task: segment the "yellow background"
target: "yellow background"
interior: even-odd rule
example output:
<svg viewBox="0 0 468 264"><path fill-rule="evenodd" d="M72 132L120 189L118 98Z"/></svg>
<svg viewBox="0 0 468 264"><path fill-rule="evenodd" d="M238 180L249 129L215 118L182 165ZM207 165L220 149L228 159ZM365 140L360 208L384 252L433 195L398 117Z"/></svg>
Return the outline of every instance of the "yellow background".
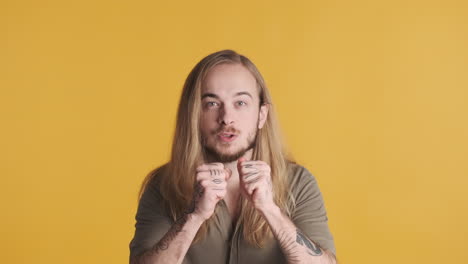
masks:
<svg viewBox="0 0 468 264"><path fill-rule="evenodd" d="M307 167L317 178L324 195L340 263L462 263L468 260L468 138L468 5L466 1L439 0L435 1L276 1L25 1L1 0L0 5L0 142L1 178L0 263L128 263L128 242L133 236L138 187L147 172L167 160L173 132L175 113L183 82L191 69L202 57L222 49L231 48L251 58L263 74L271 90L288 144L297 161Z"/></svg>

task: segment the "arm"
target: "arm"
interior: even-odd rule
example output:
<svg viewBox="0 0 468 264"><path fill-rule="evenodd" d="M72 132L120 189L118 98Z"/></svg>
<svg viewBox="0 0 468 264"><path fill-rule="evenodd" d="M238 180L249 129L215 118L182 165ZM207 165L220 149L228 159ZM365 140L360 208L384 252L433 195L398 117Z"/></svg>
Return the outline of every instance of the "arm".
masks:
<svg viewBox="0 0 468 264"><path fill-rule="evenodd" d="M157 188L152 188L145 191L140 202L137 214L137 220L135 236L130 245L131 251L130 263L135 264L158 263L182 263L189 248L200 227L214 212L217 203L225 196L227 183L225 182L231 175L230 171L224 169L223 164L219 163L213 164L204 164L197 168L196 185L191 205L189 209L173 224L169 224L168 218L156 201L162 199Z"/></svg>
<svg viewBox="0 0 468 264"><path fill-rule="evenodd" d="M162 239L158 242L150 249L131 259L131 264L158 263L182 263L183 260L197 232L204 220L196 214L187 212L180 218L176 221Z"/></svg>
<svg viewBox="0 0 468 264"><path fill-rule="evenodd" d="M300 186L301 194L296 193L298 205L295 212L294 222L281 212L280 208L276 205L273 198L271 177L269 165L262 161L245 161L241 158L238 163L239 176L243 194L261 214L265 219L269 225L283 252L289 264L290 263L336 263L336 259L332 251L321 248L318 243L314 242L304 233L317 235L327 244L328 248L334 248L332 241L324 238L329 234L326 222L326 216L320 194L317 186L314 187L309 179L308 184L298 184L295 181L292 186ZM294 191L298 191L297 187Z"/></svg>
<svg viewBox="0 0 468 264"><path fill-rule="evenodd" d="M336 259L332 252L323 249L316 243L312 241L298 229L288 217L281 212L280 208L275 205L270 208L260 211L268 223L284 254L289 263L323 263L336 264Z"/></svg>

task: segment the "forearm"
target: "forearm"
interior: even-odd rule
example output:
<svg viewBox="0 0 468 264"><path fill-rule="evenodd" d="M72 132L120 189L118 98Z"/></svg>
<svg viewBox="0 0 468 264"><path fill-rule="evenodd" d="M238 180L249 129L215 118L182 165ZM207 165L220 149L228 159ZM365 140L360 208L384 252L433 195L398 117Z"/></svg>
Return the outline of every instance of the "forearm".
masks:
<svg viewBox="0 0 468 264"><path fill-rule="evenodd" d="M319 247L316 243L312 241L303 234L286 215L284 215L279 208L279 207L275 206L261 212L268 223L284 254L289 264L311 263L316 264L336 264L335 256L330 252Z"/></svg>
<svg viewBox="0 0 468 264"><path fill-rule="evenodd" d="M151 248L140 255L133 258L132 257L131 264L174 263L182 263L183 260L194 238L202 223L204 222L202 218L192 213L186 213L176 221L162 239Z"/></svg>

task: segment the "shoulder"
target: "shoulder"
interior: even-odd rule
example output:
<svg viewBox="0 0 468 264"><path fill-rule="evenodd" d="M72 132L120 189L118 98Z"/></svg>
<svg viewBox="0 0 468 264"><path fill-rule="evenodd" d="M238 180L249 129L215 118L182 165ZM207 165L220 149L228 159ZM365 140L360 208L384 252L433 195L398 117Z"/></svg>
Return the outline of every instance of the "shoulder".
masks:
<svg viewBox="0 0 468 264"><path fill-rule="evenodd" d="M167 164L164 164L150 171L147 175L143 182L141 187L140 198L140 203L154 203L155 201L162 202L163 200L161 193L161 181L167 170Z"/></svg>
<svg viewBox="0 0 468 264"><path fill-rule="evenodd" d="M292 187L292 186L303 185L307 183L313 183L316 181L315 178L309 170L305 167L297 163L292 161L288 161L287 164L287 171L288 175L287 176L289 185Z"/></svg>
<svg viewBox="0 0 468 264"><path fill-rule="evenodd" d="M147 175L142 184L143 192L150 190L159 192L162 177L166 174L168 166L168 164L166 163L150 171Z"/></svg>
<svg viewBox="0 0 468 264"><path fill-rule="evenodd" d="M287 172L288 170L288 186L289 192L297 206L303 203L310 202L314 202L322 203L321 191L314 175L304 166L293 162L289 162Z"/></svg>

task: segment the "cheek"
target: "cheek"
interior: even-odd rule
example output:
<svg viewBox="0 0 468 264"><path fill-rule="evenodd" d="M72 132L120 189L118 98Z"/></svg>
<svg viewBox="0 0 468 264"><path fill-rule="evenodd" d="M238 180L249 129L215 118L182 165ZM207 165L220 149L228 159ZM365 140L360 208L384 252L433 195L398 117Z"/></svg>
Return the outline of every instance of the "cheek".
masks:
<svg viewBox="0 0 468 264"><path fill-rule="evenodd" d="M257 129L257 120L251 117L248 119L244 119L244 121L242 124L242 130L247 134L245 135L254 133Z"/></svg>
<svg viewBox="0 0 468 264"><path fill-rule="evenodd" d="M246 119L247 121L248 119L249 128L252 129L257 129L258 127L259 116L259 112L257 111L252 111Z"/></svg>
<svg viewBox="0 0 468 264"><path fill-rule="evenodd" d="M216 120L217 118L217 111L213 110L209 111L205 111L201 114L200 119L201 120L204 122L212 122Z"/></svg>
<svg viewBox="0 0 468 264"><path fill-rule="evenodd" d="M209 114L205 114L200 117L200 125L202 133L208 133L212 130L216 128L216 120L214 116Z"/></svg>

